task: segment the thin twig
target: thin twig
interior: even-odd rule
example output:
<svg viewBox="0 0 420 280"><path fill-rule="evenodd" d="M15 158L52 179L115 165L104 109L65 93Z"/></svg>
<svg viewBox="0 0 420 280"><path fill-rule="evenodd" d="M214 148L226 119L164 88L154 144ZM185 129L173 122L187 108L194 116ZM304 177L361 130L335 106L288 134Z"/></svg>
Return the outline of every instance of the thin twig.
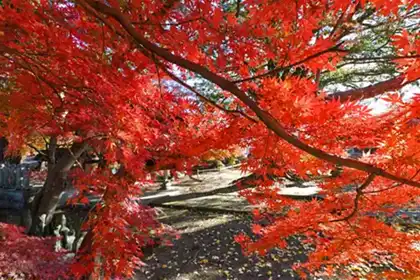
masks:
<svg viewBox="0 0 420 280"><path fill-rule="evenodd" d="M249 120L255 123L259 122L258 121L240 110L230 110L225 108L219 104L212 100L206 97L200 93L195 89L189 85L187 84L175 75L166 68L162 70L175 81L181 85L197 95L200 98L206 102L211 104L221 110L228 113L240 114Z"/></svg>
<svg viewBox="0 0 420 280"><path fill-rule="evenodd" d="M372 191L367 192L363 192L363 194L369 194L378 193L389 190L396 188L404 184L400 183L396 183L394 184L390 187L383 189ZM409 179L412 180L420 173L420 169Z"/></svg>
<svg viewBox="0 0 420 280"><path fill-rule="evenodd" d="M343 218L332 220L328 222L335 222L346 221L353 217L356 213L358 209L360 199L363 194L363 192L362 191L369 186L369 184L373 181L376 176L375 174L371 173L360 187L356 189L356 196L354 202L354 206L352 212L347 216Z"/></svg>
<svg viewBox="0 0 420 280"><path fill-rule="evenodd" d="M49 156L43 152L31 144L30 143L26 143L26 145L40 154L44 156Z"/></svg>
<svg viewBox="0 0 420 280"><path fill-rule="evenodd" d="M329 52L343 52L343 51L347 52L347 51L339 49L339 46L343 43L340 43L332 47L319 52L309 56L301 60L284 67L279 67L262 74L246 78L239 80L233 81L233 83L240 83L253 80L258 79L276 74L284 70L286 70L298 65L306 62L312 59L322 55Z"/></svg>
<svg viewBox="0 0 420 280"><path fill-rule="evenodd" d="M163 97L162 90L162 86L160 73L158 64L157 63L157 59L156 59L154 54L152 54L153 60L155 62L155 66L158 78L159 89L161 98Z"/></svg>
<svg viewBox="0 0 420 280"><path fill-rule="evenodd" d="M191 19L178 22L174 23L158 23L140 22L132 22L132 24L137 25L141 25L158 26L177 26L186 24L191 23L197 21L199 21L203 18L199 17L197 18Z"/></svg>
<svg viewBox="0 0 420 280"><path fill-rule="evenodd" d="M330 34L330 38L332 38L335 33L338 29L339 26L342 22L347 9L343 11L342 12L333 28L333 29Z"/></svg>
<svg viewBox="0 0 420 280"><path fill-rule="evenodd" d="M405 55L403 56L380 56L368 57L350 58L344 58L344 61L369 61L386 60L392 60L409 59L413 59L420 58L420 55Z"/></svg>

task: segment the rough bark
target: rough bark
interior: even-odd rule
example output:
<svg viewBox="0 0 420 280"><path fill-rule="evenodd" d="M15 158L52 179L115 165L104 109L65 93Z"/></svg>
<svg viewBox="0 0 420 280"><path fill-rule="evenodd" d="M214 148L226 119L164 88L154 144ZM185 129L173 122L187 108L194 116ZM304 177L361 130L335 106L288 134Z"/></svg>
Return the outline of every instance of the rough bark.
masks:
<svg viewBox="0 0 420 280"><path fill-rule="evenodd" d="M52 140L49 149L49 159L47 179L42 189L35 199L32 205L32 221L28 233L34 235L44 235L46 228L50 223L59 201L61 193L66 190L66 182L68 173L71 168L78 158L88 147L87 143L76 143L70 148L71 152L61 158L55 164L55 154L56 144L55 140Z"/></svg>

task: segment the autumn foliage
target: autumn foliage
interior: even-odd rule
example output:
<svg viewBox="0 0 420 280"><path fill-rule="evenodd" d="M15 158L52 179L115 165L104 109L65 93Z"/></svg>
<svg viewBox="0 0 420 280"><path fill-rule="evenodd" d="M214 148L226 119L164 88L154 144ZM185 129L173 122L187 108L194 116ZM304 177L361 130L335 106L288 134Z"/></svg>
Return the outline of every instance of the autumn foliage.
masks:
<svg viewBox="0 0 420 280"><path fill-rule="evenodd" d="M60 275L70 275L68 269L69 261L65 259L66 252L54 252L54 243L58 240L55 238L49 238L29 237L24 234L24 229L11 225L0 223L0 245L2 249L0 255L0 277L7 279L53 279Z"/></svg>
<svg viewBox="0 0 420 280"><path fill-rule="evenodd" d="M227 159L234 158L244 157L244 151L239 147L232 147L231 149L221 150L210 150L205 152L201 157L202 160L206 161L219 160L223 160Z"/></svg>
<svg viewBox="0 0 420 280"><path fill-rule="evenodd" d="M81 192L91 192L103 196L103 201L91 214L85 226L92 231L91 243L80 255L79 262L72 266L77 275L97 272L100 265L105 276L131 275L142 257L141 246L149 243L149 230L159 228L154 215L133 201L141 195L150 171L144 165L153 157L157 166L188 172L210 151L228 150L234 147L248 148L251 156L242 163L243 169L263 176L255 189L244 191L243 195L253 204L262 204L273 213L280 213L268 227L254 227L259 238L238 237L246 253L262 252L274 246L286 246L285 238L297 234L305 235L316 248L307 262L296 269L332 271L339 266L365 260L373 261L384 254L399 268L387 276L399 278L420 273L420 252L411 246L420 236L398 231L376 218L376 212L391 215L399 208L418 204L420 185L418 175L420 168L420 134L416 122L420 117L420 91L415 86L412 99L403 98L401 88L420 79L420 46L418 28L411 28L419 19L419 4L417 0L363 1L338 0L332 1L299 0L269 1L175 1L110 1L92 0L58 1L2 0L0 6L0 120L11 149L19 149L33 139L52 139L79 152L89 149L102 153L109 164L118 163L125 170L114 175L107 167L73 178ZM344 64L357 64L361 61L389 63L393 68L392 76L373 85L333 91L321 86L322 76L342 68ZM323 199L306 202L292 200L278 194L275 179L290 171L306 179L315 174L326 174L338 165L344 169L341 174L319 182ZM386 32L387 53L375 54L359 52L360 34L384 25L398 26L392 34ZM378 97L389 106L389 111L375 115L361 100L368 97ZM346 151L354 147L378 147L377 153L356 160L348 158ZM202 81L205 87L218 92L216 99L193 83L187 83L192 79ZM69 166L57 163L53 172L68 173ZM59 185L51 184L51 189L60 192ZM39 214L52 210L40 207ZM71 157L68 163L77 164Z"/></svg>

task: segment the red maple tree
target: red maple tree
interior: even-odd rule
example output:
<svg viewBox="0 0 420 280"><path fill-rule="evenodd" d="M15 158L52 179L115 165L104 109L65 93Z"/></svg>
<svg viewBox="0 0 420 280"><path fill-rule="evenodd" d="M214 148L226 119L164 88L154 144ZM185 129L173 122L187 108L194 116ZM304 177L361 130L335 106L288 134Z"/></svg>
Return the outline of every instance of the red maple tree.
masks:
<svg viewBox="0 0 420 280"><path fill-rule="evenodd" d="M92 263L83 269L75 263L76 273L96 272L94 260L101 259L106 277L114 275L131 275L142 255L140 246L147 243L149 229L158 226L152 213L132 201L140 194L150 171L145 165L152 157L158 167L188 172L206 151L246 146L252 155L241 167L257 174L281 176L291 170L302 177L327 172L339 165L344 169L339 176L329 177L318 183L324 199L309 202L293 201L279 195L272 176L261 176L257 192L243 192L251 203L264 203L271 213L284 213L266 228L254 227L259 238L253 241L245 236L238 237L247 252L263 252L272 246L285 246L284 239L291 235L303 234L317 247L303 267L311 270L377 258L378 252L389 254L401 273L392 272L392 277L419 273L419 252L410 246L420 237L397 231L367 213L391 212L419 201L420 187L417 177L420 169L418 126L412 124L420 117L420 99L417 95L406 101L399 92L402 87L419 79L420 49L418 30L405 27L418 21L419 2L415 0L369 1L333 1L297 0L275 1L176 1L104 1L96 0L54 1L2 0L0 13L1 111L2 136L8 137L10 150L17 149L39 136L49 139L50 163L40 202L35 209L31 233L38 233L51 219L71 168L87 150L101 151L108 163L117 163L122 167L116 175L106 168L81 176L76 184L81 191L91 191L104 197L86 224L91 228L90 244L80 259ZM364 59L392 63L396 70L395 75L376 84L343 91L330 92L320 86L320 75L335 70L345 62L358 39L354 34L365 32L369 26L400 23L405 20L409 21L387 38L392 54L371 57L354 56L349 60L356 62ZM210 97L187 82L191 76L217 88L218 93L228 104ZM375 115L360 99L382 96L391 109ZM346 151L353 147L378 147L375 154L356 160L348 157ZM54 160L57 144L68 146L68 155ZM343 186L354 186L348 191L343 191Z"/></svg>

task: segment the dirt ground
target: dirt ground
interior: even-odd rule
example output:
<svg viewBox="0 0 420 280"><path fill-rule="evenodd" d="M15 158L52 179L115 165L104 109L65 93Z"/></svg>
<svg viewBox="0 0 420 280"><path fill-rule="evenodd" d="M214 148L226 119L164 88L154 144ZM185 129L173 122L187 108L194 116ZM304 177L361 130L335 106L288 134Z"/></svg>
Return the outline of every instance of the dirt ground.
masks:
<svg viewBox="0 0 420 280"><path fill-rule="evenodd" d="M173 226L180 231L181 237L173 242L173 246L156 248L153 253L146 258L146 267L139 271L135 279L140 280L146 279L161 280L166 279L171 280L240 279L300 279L292 270L291 266L296 262L301 262L305 260L305 254L310 249L304 247L297 238L290 240L288 250L273 249L265 257L252 256L248 257L244 256L239 245L234 240L234 236L242 232L249 233L251 217L243 215L238 215L202 213L184 210L163 209L167 216L162 221Z"/></svg>

